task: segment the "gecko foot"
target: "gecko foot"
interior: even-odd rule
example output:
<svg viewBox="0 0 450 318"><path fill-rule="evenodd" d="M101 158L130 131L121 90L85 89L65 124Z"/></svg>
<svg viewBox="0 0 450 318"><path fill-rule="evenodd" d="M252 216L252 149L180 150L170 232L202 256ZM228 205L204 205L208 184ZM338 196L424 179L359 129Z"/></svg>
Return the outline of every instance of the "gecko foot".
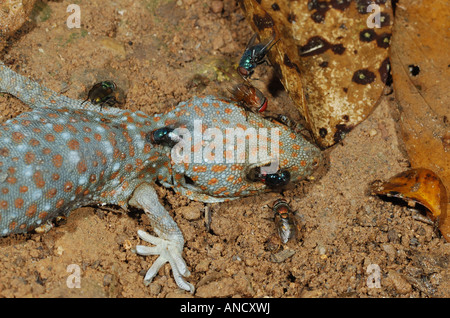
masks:
<svg viewBox="0 0 450 318"><path fill-rule="evenodd" d="M190 274L185 262L181 255L183 246L177 243L151 235L144 231L138 229L138 236L143 240L154 245L152 247L140 245L136 246L136 253L144 256L153 255L160 255L147 272L144 279L144 283L148 285L156 275L161 267L168 262L171 266L175 281L180 288L193 293L195 289L193 285L185 281L183 277L188 277Z"/></svg>

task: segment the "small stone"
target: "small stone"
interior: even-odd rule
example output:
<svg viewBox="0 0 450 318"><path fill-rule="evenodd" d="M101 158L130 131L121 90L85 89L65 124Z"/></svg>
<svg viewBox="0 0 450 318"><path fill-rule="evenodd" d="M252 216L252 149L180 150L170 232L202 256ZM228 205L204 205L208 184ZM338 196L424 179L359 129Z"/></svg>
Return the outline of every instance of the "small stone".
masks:
<svg viewBox="0 0 450 318"><path fill-rule="evenodd" d="M224 7L223 1L215 0L216 1L212 1L210 7L212 12L218 14L216 13L221 13Z"/></svg>
<svg viewBox="0 0 450 318"><path fill-rule="evenodd" d="M409 284L403 276L403 275L393 270L391 270L388 274L388 278L392 283L396 291L400 294L406 294L412 291L412 287L410 283Z"/></svg>
<svg viewBox="0 0 450 318"><path fill-rule="evenodd" d="M202 212L203 206L200 202L200 204L196 203L194 203L189 206L187 206L181 207L176 210L177 215L179 212L186 220L191 221L196 220L202 217Z"/></svg>
<svg viewBox="0 0 450 318"><path fill-rule="evenodd" d="M222 37L215 37L212 41L212 45L214 50L217 50L224 46L224 41Z"/></svg>
<svg viewBox="0 0 450 318"><path fill-rule="evenodd" d="M277 263L281 263L295 254L295 251L290 249L285 249L275 254L271 254L270 259L271 262Z"/></svg>

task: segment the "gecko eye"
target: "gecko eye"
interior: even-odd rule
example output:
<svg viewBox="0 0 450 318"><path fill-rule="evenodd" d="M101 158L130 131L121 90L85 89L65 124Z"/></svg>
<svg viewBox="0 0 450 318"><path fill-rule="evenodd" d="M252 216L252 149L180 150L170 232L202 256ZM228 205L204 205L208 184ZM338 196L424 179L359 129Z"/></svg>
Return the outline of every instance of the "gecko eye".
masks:
<svg viewBox="0 0 450 318"><path fill-rule="evenodd" d="M254 182L262 181L261 168L259 167L255 167L250 169L246 176L247 180Z"/></svg>
<svg viewBox="0 0 450 318"><path fill-rule="evenodd" d="M191 178L185 175L184 174L185 183L187 184L194 185L195 183Z"/></svg>

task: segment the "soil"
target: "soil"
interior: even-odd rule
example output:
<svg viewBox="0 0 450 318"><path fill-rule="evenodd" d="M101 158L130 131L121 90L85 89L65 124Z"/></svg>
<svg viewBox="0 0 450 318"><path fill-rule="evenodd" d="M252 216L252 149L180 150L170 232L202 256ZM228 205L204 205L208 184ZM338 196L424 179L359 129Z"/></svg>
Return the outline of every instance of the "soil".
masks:
<svg viewBox="0 0 450 318"><path fill-rule="evenodd" d="M189 200L161 187L156 190L186 237L184 256L192 275L187 279L197 287L193 296L175 285L169 265L164 266L149 286L143 285L143 276L156 257L139 257L133 249L141 242L136 233L137 229L151 230L145 215L114 208L84 207L73 211L64 223L43 234L31 233L0 238L0 297L365 297L450 297L449 245L430 224L416 220L415 213L421 213L402 204L370 195L369 185L376 180L384 180L408 168L408 161L402 152L396 129L395 102L391 94L385 94L370 117L347 135L343 142L326 151L330 161L321 178L282 193L270 193L219 204L206 204ZM81 28L69 29L66 24L69 14L66 7L74 1L40 1L30 20L1 53L2 60L15 70L73 98L84 98L93 83L112 78L123 92L124 108L150 113L162 112L169 107L198 94L227 94L226 85L252 33L236 1L178 0L139 0L101 1L76 1L81 9ZM257 70L254 83L269 99L268 114L284 114L299 122L299 115L270 66L262 65ZM275 250L271 249L276 232L271 205L278 198L287 199L302 225L301 238ZM2 121L29 109L14 97L5 94L0 96ZM73 288L73 267L81 274L81 288ZM208 205L212 223L205 224L205 209ZM379 286L374 279L379 272Z"/></svg>

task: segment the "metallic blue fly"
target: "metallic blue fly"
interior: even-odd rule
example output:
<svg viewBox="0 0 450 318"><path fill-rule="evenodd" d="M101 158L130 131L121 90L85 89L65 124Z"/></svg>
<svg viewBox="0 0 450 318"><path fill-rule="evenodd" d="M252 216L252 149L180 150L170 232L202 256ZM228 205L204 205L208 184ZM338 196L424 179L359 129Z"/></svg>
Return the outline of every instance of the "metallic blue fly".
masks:
<svg viewBox="0 0 450 318"><path fill-rule="evenodd" d="M279 40L275 41L275 34L269 39L265 42L262 42L258 44L254 44L258 35L254 34L250 40L240 60L239 65L237 69L238 73L245 79L249 78L254 72L255 67L260 64L266 62L266 55L268 52Z"/></svg>

